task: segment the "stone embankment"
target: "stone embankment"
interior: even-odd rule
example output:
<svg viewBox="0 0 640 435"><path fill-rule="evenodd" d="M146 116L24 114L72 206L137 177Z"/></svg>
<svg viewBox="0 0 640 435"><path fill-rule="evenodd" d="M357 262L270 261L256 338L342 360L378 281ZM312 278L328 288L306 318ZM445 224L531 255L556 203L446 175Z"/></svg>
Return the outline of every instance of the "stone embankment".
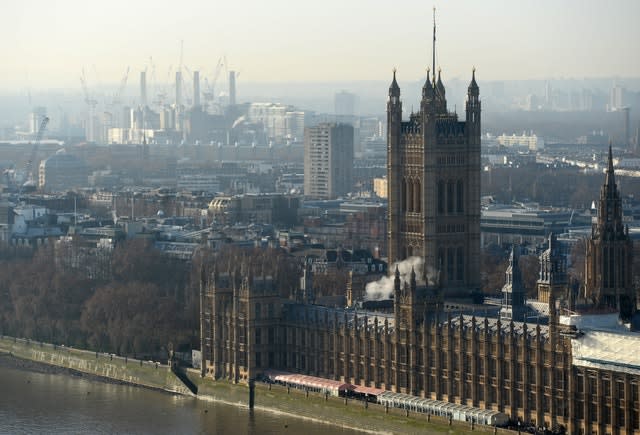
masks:
<svg viewBox="0 0 640 435"><path fill-rule="evenodd" d="M46 372L70 371L96 377L113 382L121 382L184 395L194 396L203 400L217 401L248 408L249 398L249 389L247 385L202 378L198 370L190 369L180 369L178 375L167 365L101 353L93 352L10 337L0 336L0 366L8 365ZM412 433L479 434L514 433L506 430L478 426L474 427L458 422L450 422L442 418L416 413L410 413L397 409L386 409L379 405L356 400L350 400L292 389L281 386L256 383L255 398L255 410L280 413L284 418L303 418L335 426L355 429L370 433Z"/></svg>
<svg viewBox="0 0 640 435"><path fill-rule="evenodd" d="M0 352L22 359L71 370L82 373L127 383L184 395L193 395L189 389L171 371L169 366L151 361L145 361L103 353L93 352L11 337L0 336Z"/></svg>

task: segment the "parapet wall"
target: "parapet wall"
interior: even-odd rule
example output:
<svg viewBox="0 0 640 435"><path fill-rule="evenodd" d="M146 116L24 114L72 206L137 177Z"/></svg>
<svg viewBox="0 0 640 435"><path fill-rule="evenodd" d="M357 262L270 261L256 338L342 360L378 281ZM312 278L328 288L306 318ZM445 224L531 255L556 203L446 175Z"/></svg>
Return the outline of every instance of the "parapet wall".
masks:
<svg viewBox="0 0 640 435"><path fill-rule="evenodd" d="M145 361L101 353L81 350L28 340L4 336L0 336L0 352L10 354L16 357L45 364L66 368L88 374L133 384L180 394L192 395L191 391L181 382L171 370L169 366L151 361Z"/></svg>

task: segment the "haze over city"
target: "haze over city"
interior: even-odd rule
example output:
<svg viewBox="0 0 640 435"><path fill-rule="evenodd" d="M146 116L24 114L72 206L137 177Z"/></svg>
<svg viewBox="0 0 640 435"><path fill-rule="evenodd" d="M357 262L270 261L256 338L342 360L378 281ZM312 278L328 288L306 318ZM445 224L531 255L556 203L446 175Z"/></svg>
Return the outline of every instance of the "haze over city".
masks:
<svg viewBox="0 0 640 435"><path fill-rule="evenodd" d="M3 61L0 67L0 389L0 432L15 433L148 433L326 433L338 430L377 433L500 433L640 435L640 58L640 1L394 1L127 1L27 1L5 3L0 20Z"/></svg>
<svg viewBox="0 0 640 435"><path fill-rule="evenodd" d="M484 80L541 79L564 77L637 77L640 65L640 32L636 20L640 13L640 3L632 0L602 1L592 0L546 1L450 1L420 2L404 0L396 2L358 0L348 1L329 0L313 5L292 0L217 2L189 0L179 2L143 0L135 1L88 2L77 0L58 2L27 0L10 2L3 7L0 30L3 46L3 64L0 68L0 89L77 87L81 68L95 69L101 83L117 83L128 65L134 70L144 69L153 57L159 79L180 62L180 47L183 40L183 63L193 70L211 71L220 55L226 55L230 66L242 72L242 81L249 82L367 80L387 80L393 67L397 67L402 78L413 80L420 78L431 59L432 7L436 7L439 26L437 62L447 78L469 76L470 64L476 65Z"/></svg>

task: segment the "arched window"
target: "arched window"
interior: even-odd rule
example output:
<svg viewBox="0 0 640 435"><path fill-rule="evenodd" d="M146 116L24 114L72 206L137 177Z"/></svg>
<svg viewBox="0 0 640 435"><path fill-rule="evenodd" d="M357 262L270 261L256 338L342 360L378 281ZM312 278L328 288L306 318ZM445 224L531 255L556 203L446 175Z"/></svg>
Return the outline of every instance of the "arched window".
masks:
<svg viewBox="0 0 640 435"><path fill-rule="evenodd" d="M457 249L456 270L456 279L460 281L464 280L464 270L465 266L464 261L464 248L462 247L458 247Z"/></svg>
<svg viewBox="0 0 640 435"><path fill-rule="evenodd" d="M450 248L448 249L447 250L447 262L446 267L447 275L447 279L449 282L454 280L454 262L455 250L454 248Z"/></svg>
<svg viewBox="0 0 640 435"><path fill-rule="evenodd" d="M421 194L421 184L420 179L416 179L415 181L414 179L414 211L418 213L422 212L421 211L421 203L422 199Z"/></svg>
<svg viewBox="0 0 640 435"><path fill-rule="evenodd" d="M463 213L464 211L464 188L463 181L458 179L457 184L456 192L457 196L457 212L459 213Z"/></svg>
<svg viewBox="0 0 640 435"><path fill-rule="evenodd" d="M402 189L401 196L401 207L403 212L407 212L407 204L406 200L407 194L407 184L405 179L403 179L401 183L402 184L401 191Z"/></svg>
<svg viewBox="0 0 640 435"><path fill-rule="evenodd" d="M407 202L408 204L407 209L410 213L414 211L414 205L413 190L414 192L413 184L413 180L409 179L407 183L408 187L407 196Z"/></svg>
<svg viewBox="0 0 640 435"><path fill-rule="evenodd" d="M447 212L449 213L453 213L454 211L454 204L455 186L453 181L449 181L447 184Z"/></svg>
<svg viewBox="0 0 640 435"><path fill-rule="evenodd" d="M445 205L445 189L444 182L442 181L438 181L437 186L437 210L439 214L443 214L444 213Z"/></svg>

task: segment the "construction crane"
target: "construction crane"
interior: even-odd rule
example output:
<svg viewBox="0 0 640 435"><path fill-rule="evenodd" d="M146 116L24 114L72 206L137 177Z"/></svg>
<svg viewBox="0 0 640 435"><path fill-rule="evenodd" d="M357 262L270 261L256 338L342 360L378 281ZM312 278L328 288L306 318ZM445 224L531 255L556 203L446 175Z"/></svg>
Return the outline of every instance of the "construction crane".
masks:
<svg viewBox="0 0 640 435"><path fill-rule="evenodd" d="M167 77L166 81L158 86L158 91L156 95L156 99L152 103L157 106L163 107L168 97L167 87L170 86L171 78L174 66L170 65L168 70Z"/></svg>
<svg viewBox="0 0 640 435"><path fill-rule="evenodd" d="M92 109L94 109L97 105L98 101L91 97L91 96L88 89L86 76L84 68L83 67L82 72L82 73L80 77L81 84L85 99L85 103Z"/></svg>
<svg viewBox="0 0 640 435"><path fill-rule="evenodd" d="M38 186L34 179L32 170L33 164L36 158L39 147L39 145L47 125L49 121L49 118L45 116L42 120L33 143L33 145L30 156L26 163L25 167L26 181L22 183L20 183L17 198L19 203L23 189L27 186Z"/></svg>
<svg viewBox="0 0 640 435"><path fill-rule="evenodd" d="M205 101L210 102L215 101L215 87L223 67L226 63L226 57L220 57L216 66L216 67L211 83L205 77L205 85L207 90L204 94Z"/></svg>
<svg viewBox="0 0 640 435"><path fill-rule="evenodd" d="M128 65L127 68L120 82L120 84L113 99L113 105L119 106L122 102L121 98L127 83L129 74L130 68Z"/></svg>
<svg viewBox="0 0 640 435"><path fill-rule="evenodd" d="M96 132L95 119L94 121L96 108L98 101L91 96L87 84L87 80L84 68L83 67L82 72L80 79L83 91L85 98L85 102L88 107L88 115L86 133L87 141L94 141Z"/></svg>

